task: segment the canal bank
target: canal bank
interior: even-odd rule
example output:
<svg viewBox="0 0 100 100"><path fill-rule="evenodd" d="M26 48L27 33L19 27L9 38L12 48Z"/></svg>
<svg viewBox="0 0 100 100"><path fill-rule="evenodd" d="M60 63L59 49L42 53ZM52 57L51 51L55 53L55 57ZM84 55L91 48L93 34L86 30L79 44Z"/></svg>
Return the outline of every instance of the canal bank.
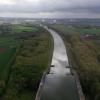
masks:
<svg viewBox="0 0 100 100"><path fill-rule="evenodd" d="M66 50L66 48L63 41L59 35L54 31L50 29L47 28L49 27L43 27L50 32L54 40L54 50L52 59L51 66L49 73L48 73L44 75L44 79L42 79L40 86L43 87L39 90L41 90L41 95L35 97L41 97L35 100L83 100L85 99L80 99L79 93L77 89L78 89L77 87L76 80L75 76L72 75L71 70L69 64L68 58Z"/></svg>

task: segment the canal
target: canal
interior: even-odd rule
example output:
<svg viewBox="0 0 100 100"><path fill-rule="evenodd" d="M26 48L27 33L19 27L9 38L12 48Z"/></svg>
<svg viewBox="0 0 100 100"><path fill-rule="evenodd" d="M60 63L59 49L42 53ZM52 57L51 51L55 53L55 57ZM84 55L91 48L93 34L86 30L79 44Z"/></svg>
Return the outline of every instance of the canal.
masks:
<svg viewBox="0 0 100 100"><path fill-rule="evenodd" d="M68 58L66 50L66 48L62 39L57 32L54 31L45 26L45 29L49 31L51 34L54 40L54 50L52 59L51 66L49 74L48 73L45 77L45 79L43 87L42 94L40 100L79 100L78 94L76 86L75 77L71 74Z"/></svg>

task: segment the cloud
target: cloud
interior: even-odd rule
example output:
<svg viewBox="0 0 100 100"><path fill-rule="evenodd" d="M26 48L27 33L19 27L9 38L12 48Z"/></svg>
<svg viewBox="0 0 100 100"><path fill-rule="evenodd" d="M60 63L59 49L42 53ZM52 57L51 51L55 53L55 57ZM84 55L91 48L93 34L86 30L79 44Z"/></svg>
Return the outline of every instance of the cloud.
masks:
<svg viewBox="0 0 100 100"><path fill-rule="evenodd" d="M95 18L97 13L97 17L99 17L100 11L99 12L100 6L100 0L3 0L1 1L0 2L0 15L6 14L5 15L9 13L12 14L16 14L14 13L21 15L21 17L23 13L23 15L27 14L36 15L34 14L38 15L39 14L41 16L45 16L43 17L48 16L48 17L50 16L54 16L58 15L62 17L66 17L70 15L70 16L72 15L76 15L74 16L78 17L82 15L89 17L92 17L90 16L89 15L89 14L94 16Z"/></svg>

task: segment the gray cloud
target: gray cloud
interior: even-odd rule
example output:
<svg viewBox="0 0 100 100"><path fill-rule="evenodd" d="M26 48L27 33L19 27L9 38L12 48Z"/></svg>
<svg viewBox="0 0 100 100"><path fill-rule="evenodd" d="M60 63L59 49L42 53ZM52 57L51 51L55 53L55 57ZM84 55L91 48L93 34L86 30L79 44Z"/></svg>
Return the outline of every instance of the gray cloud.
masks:
<svg viewBox="0 0 100 100"><path fill-rule="evenodd" d="M32 15L38 16L38 15L42 17L44 16L45 18L45 16L49 17L53 17L59 15L61 17L66 17L70 15L71 18L71 15L75 15L75 17L82 17L83 14L83 17L91 17L90 15L94 15L92 17L94 16L95 17L100 17L99 14L100 16L100 0L4 0L5 2L0 1L0 13L1 13L0 15L5 15L9 13L10 15L13 14L13 16L16 12L17 16L19 12L19 16L23 14L23 15L27 14Z"/></svg>

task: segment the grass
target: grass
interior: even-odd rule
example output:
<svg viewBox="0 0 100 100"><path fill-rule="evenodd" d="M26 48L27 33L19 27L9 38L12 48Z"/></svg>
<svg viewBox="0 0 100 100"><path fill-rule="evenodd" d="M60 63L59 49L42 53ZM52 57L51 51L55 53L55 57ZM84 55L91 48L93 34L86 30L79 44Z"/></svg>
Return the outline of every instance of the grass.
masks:
<svg viewBox="0 0 100 100"><path fill-rule="evenodd" d="M69 32L71 34L74 32L72 30L74 29L72 27L68 27L63 25L52 25L54 26L50 26L57 31L61 32L60 31L60 29L62 33L65 34L69 34ZM70 29L70 32L69 31ZM71 32L72 32L72 33L71 33Z"/></svg>
<svg viewBox="0 0 100 100"><path fill-rule="evenodd" d="M19 100L34 100L35 96L34 93L35 95L35 93L28 91L22 91L22 93L20 93L19 98Z"/></svg>
<svg viewBox="0 0 100 100"><path fill-rule="evenodd" d="M8 71L7 65L8 67L8 64L13 55L15 51L15 48L17 44L16 40L12 37L8 36L3 37L5 36L2 37L1 35L0 40L0 76L3 76L4 69L5 71L7 69Z"/></svg>
<svg viewBox="0 0 100 100"><path fill-rule="evenodd" d="M0 100L34 100L38 87L39 84L43 73L49 66L51 60L52 52L52 38L50 34L42 28L36 25L14 25L9 28L13 30L10 30L9 34L1 35L0 40L0 80ZM29 34L30 32L31 34L31 35ZM28 34L30 35L25 35ZM16 34L17 33L19 34Z"/></svg>
<svg viewBox="0 0 100 100"><path fill-rule="evenodd" d="M31 36L26 39L26 38L22 41L20 45L21 45L20 50L20 51L16 57L15 61L12 67L12 71L9 79L6 91L7 92L3 95L2 100L34 100L38 87L39 84L44 71L49 67L49 62L51 61L52 45L52 38L50 34L43 29L42 30L42 31L38 33L39 32L35 32L39 34L35 36Z"/></svg>
<svg viewBox="0 0 100 100"><path fill-rule="evenodd" d="M8 64L13 55L15 51L15 48L11 49L13 48L9 49L11 48L2 48L6 50L2 53L0 53L0 76L4 76L3 75L4 70L6 70Z"/></svg>
<svg viewBox="0 0 100 100"><path fill-rule="evenodd" d="M16 33L29 32L37 32L38 30L38 28L37 27L27 26L19 25L17 26L13 26L12 31L12 32Z"/></svg>
<svg viewBox="0 0 100 100"><path fill-rule="evenodd" d="M0 39L0 97L2 95L6 87L9 76L10 70L14 57L14 55L16 51L17 42L15 38L11 36L1 36Z"/></svg>
<svg viewBox="0 0 100 100"><path fill-rule="evenodd" d="M81 29L77 29L80 33L81 34L85 35L83 34L90 34L94 35L98 34L96 35L100 34L100 29L92 28L92 29L80 28Z"/></svg>
<svg viewBox="0 0 100 100"><path fill-rule="evenodd" d="M4 36L6 37L2 36L0 38L0 46L3 47L16 47L17 43L17 41L15 37L9 36Z"/></svg>

